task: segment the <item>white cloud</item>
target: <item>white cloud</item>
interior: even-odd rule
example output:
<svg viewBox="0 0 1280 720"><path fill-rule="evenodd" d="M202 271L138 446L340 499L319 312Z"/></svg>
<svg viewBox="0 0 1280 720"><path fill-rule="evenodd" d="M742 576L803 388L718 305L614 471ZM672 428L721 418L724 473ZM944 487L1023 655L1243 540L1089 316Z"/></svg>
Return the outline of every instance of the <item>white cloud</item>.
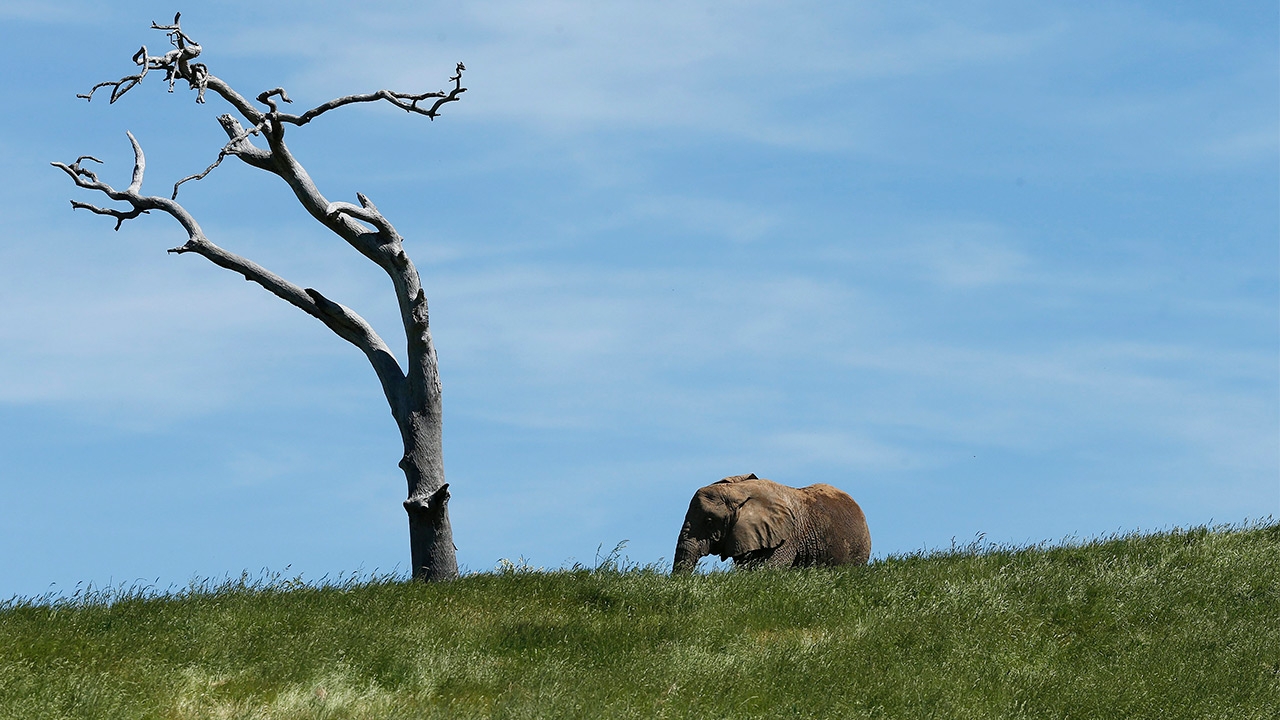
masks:
<svg viewBox="0 0 1280 720"><path fill-rule="evenodd" d="M456 60L468 62L468 96L450 109L447 143L415 146L414 162L369 161L343 176L360 143L397 142L361 122L391 108L353 110L293 134L304 160L327 188L381 183L372 196L411 235L410 250L426 275L443 372L460 544L540 553L550 566L597 543L654 536L653 517L676 517L692 488L737 470L797 478L846 470L872 482L886 508L905 497L884 488L955 481L953 475L976 449L1026 461L989 485L1016 482L1026 466L1051 479L1028 479L1022 500L1008 506L1035 524L1067 478L1113 487L1118 518L1144 503L1168 503L1157 517L1191 517L1216 500L1193 490L1134 501L1176 486L1210 483L1232 508L1259 506L1245 495L1273 479L1278 462L1273 251L1227 241L1208 249L1184 237L1217 230L1198 193L1213 184L1167 182L1170 167L1217 170L1274 158L1272 56L1263 72L1234 73L1250 60L1224 51L1229 38L1152 22L1147 15L1006 6L416 5L253 7L253 23L224 3L192 10L190 25L214 71L253 93L286 84L300 106L371 87L440 88ZM74 194L56 170L30 180L30 138L61 146L111 112L111 140L76 152L115 152L109 177L125 179L128 151L120 130L150 117L154 181L202 168L216 144L179 156L189 116L168 113L204 112L202 131L217 132L210 107L162 96L163 112L140 94L109 108L95 103L80 130L32 126L24 115L0 147L12 188L0 248L0 403L96 413L126 432L162 427L180 433L204 416L231 417L223 464L207 472L229 482L268 488L306 465L308 449L324 443L352 497L373 497L374 476L390 498L377 508L390 544L403 534L393 432L365 359L314 320L195 256L168 256L173 224L156 217L111 234L109 221L67 212L65 198ZM214 239L365 314L395 344L399 325L384 276L329 238L316 242L308 223L278 184L249 201L233 194L244 174L227 167L184 194ZM254 411L264 404L282 414L357 400L364 413L349 431L378 450L357 456L315 438L278 436ZM972 180L1027 174L1032 207L1003 206ZM1235 237L1266 237L1272 205L1244 208ZM1220 53L1226 68L1189 77L1160 63L1194 62L1200 51ZM111 63L126 65L136 41L163 42L136 20ZM83 57L57 56L50 72L99 80ZM733 177L734 169L778 170L777 178ZM1170 278L1202 272L1222 282L1174 283ZM1134 307L1167 308L1152 328ZM350 143L324 135L351 127L364 134ZM68 455L67 468L92 466L98 458ZM885 509L881 527L914 521ZM1234 291L1240 277L1259 279L1249 294ZM666 528L653 556L671 551Z"/></svg>
<svg viewBox="0 0 1280 720"><path fill-rule="evenodd" d="M841 327L852 322L844 311L857 294L850 288L802 276L739 274L710 270L633 270L548 265L541 267L516 267L443 279L438 286L439 303L450 307L448 323L456 352L514 354L521 365L537 368L574 368L580 372L592 366L612 375L636 363L662 359L709 364L747 355L765 357L837 321Z"/></svg>
<svg viewBox="0 0 1280 720"><path fill-rule="evenodd" d="M1053 452L1098 442L1180 442L1223 465L1254 473L1276 461L1267 401L1251 389L1229 390L1242 381L1247 389L1268 377L1270 357L1258 352L1078 336L1047 343L991 345L986 338L945 343L901 336L902 322L878 305L873 320L865 318L866 301L854 287L796 275L736 276L718 272L640 271L546 267L458 278L441 288L450 317L439 333L445 366L456 382L491 384L503 403L478 412L500 422L538 428L593 428L624 412L630 424L669 423L708 438L718 434L757 437L798 462L863 469L932 467L954 458L920 455L921 447L977 446L1031 453ZM821 384L831 387L824 395L801 401L814 406L809 419L786 416L794 393L813 393ZM899 428L914 440L905 444L866 434L862 427Z"/></svg>
<svg viewBox="0 0 1280 720"><path fill-rule="evenodd" d="M604 5L582 2L525 3L505 2L446 8L397 9L394 13L362 10L340 25L301 24L284 37L268 28L246 28L232 43L239 53L267 48L312 60L295 95L349 92L354 87L434 88L443 83L454 59L467 62L469 92L456 114L500 117L568 136L593 129L649 129L679 127L785 146L817 148L874 147L875 139L859 137L860 115L839 108L858 95L854 83L956 72L960 68L1022 58L1059 32L1055 21L1002 30L987 29L961 14L921 11L891 14L869 5L840 9L752 4L727 7L712 3L629 3ZM814 99L832 95L823 116L795 113L789 106L800 98L812 110Z"/></svg>

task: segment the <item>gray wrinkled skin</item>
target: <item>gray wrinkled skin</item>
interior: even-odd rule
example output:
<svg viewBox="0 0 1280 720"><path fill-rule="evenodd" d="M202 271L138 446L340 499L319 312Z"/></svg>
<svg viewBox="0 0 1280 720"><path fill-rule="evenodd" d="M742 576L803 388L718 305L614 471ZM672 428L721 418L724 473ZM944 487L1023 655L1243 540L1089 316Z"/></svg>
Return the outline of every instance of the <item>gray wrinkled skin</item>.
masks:
<svg viewBox="0 0 1280 720"><path fill-rule="evenodd" d="M698 490L691 500L676 546L673 573L690 572L705 555L717 555L723 560L732 558L737 567L771 567L857 565L866 564L870 556L871 540L864 514L858 504L847 494L829 485L819 484L795 489L751 474L728 477Z"/></svg>

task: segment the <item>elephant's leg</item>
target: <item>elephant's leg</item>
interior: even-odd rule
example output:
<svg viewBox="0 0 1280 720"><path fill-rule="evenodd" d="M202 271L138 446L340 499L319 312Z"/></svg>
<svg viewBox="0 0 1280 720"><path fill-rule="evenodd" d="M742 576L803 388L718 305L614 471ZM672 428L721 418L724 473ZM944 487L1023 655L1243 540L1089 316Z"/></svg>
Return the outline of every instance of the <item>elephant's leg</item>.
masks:
<svg viewBox="0 0 1280 720"><path fill-rule="evenodd" d="M790 542L785 542L780 546L751 551L734 557L735 567L746 569L790 567L795 563L797 552L797 546Z"/></svg>
<svg viewBox="0 0 1280 720"><path fill-rule="evenodd" d="M773 553L763 562L763 567L783 568L795 565L798 547L795 542L787 541L780 546L774 549Z"/></svg>
<svg viewBox="0 0 1280 720"><path fill-rule="evenodd" d="M732 557L735 568L747 570L760 568L765 566L772 554L772 549L763 549L759 550L750 551Z"/></svg>

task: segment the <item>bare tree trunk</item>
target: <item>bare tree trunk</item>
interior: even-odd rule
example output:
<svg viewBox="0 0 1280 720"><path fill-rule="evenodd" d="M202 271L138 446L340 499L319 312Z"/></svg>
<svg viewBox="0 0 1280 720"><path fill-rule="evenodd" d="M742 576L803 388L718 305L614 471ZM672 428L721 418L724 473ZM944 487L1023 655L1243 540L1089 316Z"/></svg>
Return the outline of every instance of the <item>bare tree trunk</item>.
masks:
<svg viewBox="0 0 1280 720"><path fill-rule="evenodd" d="M404 250L402 237L366 196L356 193L360 205L328 201L284 143L285 125L302 126L326 112L349 104L386 101L407 111L434 119L443 105L460 99L463 64L458 64L451 91L410 94L384 90L334 99L298 115L279 112L276 101L291 102L282 87L266 91L255 98L268 109L259 110L200 63L192 62L203 49L181 30L177 15L172 25L151 25L166 32L174 49L161 56L150 56L144 46L133 58L141 71L120 80L100 83L83 96L88 101L99 88L110 87L112 104L141 81L150 70L164 70L171 91L176 80L185 80L197 93L198 104L210 89L233 107L249 126L229 114L217 118L230 139L207 170L176 182L171 198L141 195L146 160L139 142L128 133L135 155L133 178L126 190L117 190L80 163L97 159L84 155L71 164L52 163L70 175L77 185L131 206L126 210L104 208L73 200L73 207L116 218L117 231L123 222L155 209L173 216L188 233L187 243L168 251L175 254L194 253L237 273L321 321L335 333L364 352L379 379L403 440L404 452L399 464L408 482L408 499L403 503L409 517L412 577L424 580L456 579L458 571L448 512L449 493L443 469L441 388L436 354L430 333L427 302L418 272ZM181 184L207 176L228 154L283 179L310 215L387 273L393 285L405 332L406 364L402 367L386 344L358 314L311 289L299 287L261 267L210 242L192 216L175 200ZM263 136L268 148L257 147L249 138Z"/></svg>
<svg viewBox="0 0 1280 720"><path fill-rule="evenodd" d="M452 530L448 512L449 493L443 470L442 439L442 410L440 386L436 383L427 385L427 397L420 410L411 411L400 424L405 450L400 464L408 483L408 497L403 504L408 514L412 569L413 577L428 580L445 580L457 577L456 548L452 539Z"/></svg>

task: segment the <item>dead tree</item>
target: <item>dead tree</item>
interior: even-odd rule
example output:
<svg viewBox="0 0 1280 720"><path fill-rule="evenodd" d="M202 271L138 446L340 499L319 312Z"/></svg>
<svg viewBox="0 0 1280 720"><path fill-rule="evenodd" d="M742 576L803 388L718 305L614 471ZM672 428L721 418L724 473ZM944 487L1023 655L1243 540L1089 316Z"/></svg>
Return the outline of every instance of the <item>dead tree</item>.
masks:
<svg viewBox="0 0 1280 720"><path fill-rule="evenodd" d="M305 125L325 113L350 104L384 101L434 120L443 105L460 99L463 64L458 63L448 91L411 94L385 90L333 99L298 115L281 112L277 102L291 103L283 87L261 92L255 100L266 109L259 109L196 60L202 48L180 28L180 14L171 25L151 25L166 33L173 49L155 57L143 46L132 58L140 70L117 81L101 82L81 97L90 100L95 92L109 88L112 104L154 71L163 71L170 93L180 80L197 92L196 103L203 103L209 91L226 101L238 115L224 114L218 119L229 140L207 170L177 181L169 198L141 194L146 160L140 143L128 132L135 158L131 182L122 191L106 183L82 163L98 159L83 155L71 164L53 162L80 186L123 204L123 210L72 200L72 207L115 218L117 231L123 222L154 210L170 215L186 230L188 240L168 253L194 253L253 282L315 318L365 354L376 373L403 441L404 454L398 463L408 482L408 497L403 503L409 518L412 576L423 580L448 580L459 574L448 513L449 494L443 468L441 387L436 354L429 329L428 304L417 270L403 248L403 238L367 197L357 193L359 205L327 200L284 142L285 127ZM204 177L229 156L282 178L309 215L387 273L394 287L406 340L406 364L402 367L381 337L357 313L310 288L299 287L251 261L211 243L194 218L175 200L181 184ZM255 145L252 138L262 138L266 147Z"/></svg>

